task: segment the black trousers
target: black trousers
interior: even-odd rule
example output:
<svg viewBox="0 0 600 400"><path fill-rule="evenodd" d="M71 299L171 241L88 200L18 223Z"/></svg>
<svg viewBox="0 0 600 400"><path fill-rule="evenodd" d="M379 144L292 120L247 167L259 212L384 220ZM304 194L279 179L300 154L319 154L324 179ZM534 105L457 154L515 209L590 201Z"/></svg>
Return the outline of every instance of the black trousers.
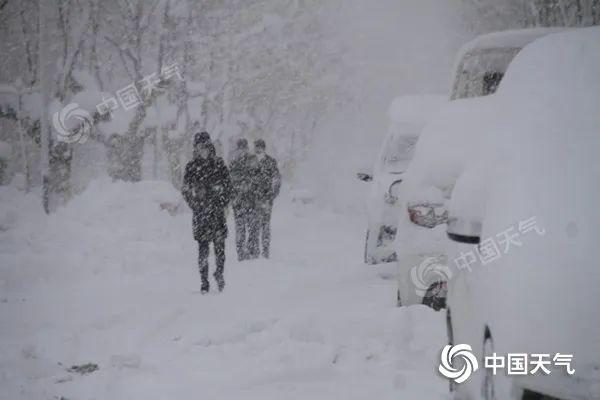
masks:
<svg viewBox="0 0 600 400"><path fill-rule="evenodd" d="M247 259L251 252L250 243L251 233L254 210L252 204L233 205L235 225L236 245L237 254L240 261Z"/></svg>
<svg viewBox="0 0 600 400"><path fill-rule="evenodd" d="M209 253L209 245L211 241L206 241L198 241L198 249L199 247L198 257L199 271L201 276L203 288L209 285L208 277L209 267L208 261ZM216 269L214 275L217 280L222 279L223 277L225 261L225 237L212 240L214 253L215 253L216 265Z"/></svg>
<svg viewBox="0 0 600 400"><path fill-rule="evenodd" d="M249 245L251 256L255 257L259 257L259 249L262 249L262 256L269 259L270 253L270 244L271 236L270 225L272 210L272 201L257 202L254 212L252 224L250 231Z"/></svg>

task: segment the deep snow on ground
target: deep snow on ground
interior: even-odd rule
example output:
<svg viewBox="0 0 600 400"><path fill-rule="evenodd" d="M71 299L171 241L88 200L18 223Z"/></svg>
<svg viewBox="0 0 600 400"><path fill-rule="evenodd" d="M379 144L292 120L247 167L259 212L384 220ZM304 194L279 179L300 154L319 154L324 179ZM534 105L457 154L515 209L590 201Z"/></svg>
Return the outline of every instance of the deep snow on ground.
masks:
<svg viewBox="0 0 600 400"><path fill-rule="evenodd" d="M0 188L0 395L1 399L87 399L136 400L205 398L210 399L446 399L447 382L437 376L438 355L445 342L444 314L421 307L396 309L394 266L368 267L362 264L364 222L360 217L334 214L306 205L293 204L284 193L274 209L272 259L238 263L235 257L231 220L226 271L227 288L223 294L199 295L200 280L196 267L196 246L191 236L190 215L187 211L173 217L158 207L161 201L177 201L178 195L165 183L115 184L100 180L66 206L47 218L40 210L38 194L23 195L9 188ZM68 366L96 362L100 370L84 376L67 372Z"/></svg>

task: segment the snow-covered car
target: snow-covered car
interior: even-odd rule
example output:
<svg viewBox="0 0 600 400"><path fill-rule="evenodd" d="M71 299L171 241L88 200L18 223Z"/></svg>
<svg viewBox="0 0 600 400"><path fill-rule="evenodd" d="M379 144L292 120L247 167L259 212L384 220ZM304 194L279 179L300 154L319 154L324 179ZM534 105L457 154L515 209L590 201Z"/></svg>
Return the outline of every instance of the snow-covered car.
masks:
<svg viewBox="0 0 600 400"><path fill-rule="evenodd" d="M463 169L465 164L478 150L482 136L481 132L487 130L487 126L494 118L493 109L489 106L490 96L450 101L424 129L417 146L414 157L405 175L405 179L399 195L399 202L402 208L398 215L398 230L395 247L398 260L398 306L404 306L418 304L425 304L437 309L444 308L446 282L450 275L447 271L446 238L447 203L457 178Z"/></svg>
<svg viewBox="0 0 600 400"><path fill-rule="evenodd" d="M493 33L481 36L466 44L458 54L453 79L451 99L437 116L425 127L417 145L415 156L405 175L405 182L412 181L410 185L404 184L400 191L398 205L400 209L397 235L394 244L398 265L398 283L397 302L399 306L426 304L438 310L445 306L446 276L440 272L447 268L447 257L444 250L446 213L445 204L454 185L462 160L453 158L451 163L446 155L461 154L465 160L473 157L472 148L488 121L494 117L492 112L486 118L488 97L496 91L510 63L524 46L541 37L560 30L552 28L537 28Z"/></svg>
<svg viewBox="0 0 600 400"><path fill-rule="evenodd" d="M380 149L372 174L363 172L356 174L359 179L371 183L366 201L366 206L368 221L365 240L364 262L368 264L375 264L394 261L396 257L392 244L396 235L398 210L396 192L402 180L402 176L412 157L416 141L422 129L431 116L437 112L447 101L447 97L443 95L412 95L395 98L389 109L389 125L387 134Z"/></svg>
<svg viewBox="0 0 600 400"><path fill-rule="evenodd" d="M449 242L448 254L453 260L453 277L448 284L448 336L451 344L469 344L481 367L464 383L452 385L459 399L600 399L600 322L596 316L600 300L600 274L597 245L600 241L600 188L599 184L600 124L600 26L550 35L526 47L512 63L500 88L489 104L498 118L482 133L478 156L470 158L458 179L449 202L448 236L455 242ZM506 357L513 353L529 355L518 373L509 362L495 374L488 368L483 368L485 358L494 354ZM547 370L532 371L541 359Z"/></svg>

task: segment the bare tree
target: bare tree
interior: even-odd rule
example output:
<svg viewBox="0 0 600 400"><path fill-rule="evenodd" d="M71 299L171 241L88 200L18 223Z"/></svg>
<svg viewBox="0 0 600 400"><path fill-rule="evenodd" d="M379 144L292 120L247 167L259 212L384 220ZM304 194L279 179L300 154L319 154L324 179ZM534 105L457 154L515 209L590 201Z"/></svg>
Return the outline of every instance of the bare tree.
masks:
<svg viewBox="0 0 600 400"><path fill-rule="evenodd" d="M600 23L600 0L463 0L468 19L473 29L478 32L485 32L515 28L560 26L571 27L596 25Z"/></svg>
<svg viewBox="0 0 600 400"><path fill-rule="evenodd" d="M105 8L115 6L118 11L117 18L107 19L108 28L104 39L112 45L118 54L121 61L123 69L138 93L142 93L142 81L145 75L144 67L157 61L157 58L152 59L157 52L148 47L153 43L156 35L155 22L157 18L160 0L114 0L104 4ZM144 137L139 134L140 127L146 115L147 108L152 104L153 98L143 98L140 105L135 108L133 117L126 132L116 132L110 145L118 147L111 150L122 155L113 161L123 163L118 179L137 181L141 180L141 162L143 151ZM159 55L156 67L159 73L163 61ZM165 7L168 8L170 2L167 0Z"/></svg>

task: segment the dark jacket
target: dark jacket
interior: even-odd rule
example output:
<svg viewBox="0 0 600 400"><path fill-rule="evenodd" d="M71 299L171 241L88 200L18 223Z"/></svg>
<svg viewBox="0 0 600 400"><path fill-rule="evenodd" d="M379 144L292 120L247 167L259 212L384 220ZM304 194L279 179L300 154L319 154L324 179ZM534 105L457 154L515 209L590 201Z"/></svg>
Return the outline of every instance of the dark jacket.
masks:
<svg viewBox="0 0 600 400"><path fill-rule="evenodd" d="M253 187L255 175L257 171L257 160L255 156L250 154L245 154L235 159L230 166L230 172L232 187L232 204L234 208L250 208L254 206L255 200L254 187Z"/></svg>
<svg viewBox="0 0 600 400"><path fill-rule="evenodd" d="M210 241L220 238L225 238L228 234L225 214L231 195L231 184L228 170L223 160L219 157L214 156L212 152L208 159L197 157L186 165L182 193L187 203L193 211L193 233L196 241Z"/></svg>
<svg viewBox="0 0 600 400"><path fill-rule="evenodd" d="M260 159L257 159L257 166L254 181L254 189L255 197L258 202L271 202L278 196L281 185L281 177L276 160L272 157L265 154L264 158Z"/></svg>

